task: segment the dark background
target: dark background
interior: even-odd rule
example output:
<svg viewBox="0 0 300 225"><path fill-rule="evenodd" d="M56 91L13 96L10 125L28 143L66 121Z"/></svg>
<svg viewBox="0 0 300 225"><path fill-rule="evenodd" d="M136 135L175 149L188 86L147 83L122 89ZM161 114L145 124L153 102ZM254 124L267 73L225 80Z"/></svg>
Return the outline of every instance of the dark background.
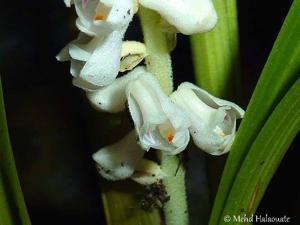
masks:
<svg viewBox="0 0 300 225"><path fill-rule="evenodd" d="M90 136L88 124L90 119L85 101L80 90L72 86L68 63L60 63L56 61L55 56L67 43L76 37L77 31L74 25L75 14L73 10L65 7L62 0L42 1L33 0L21 1L2 1L0 11L0 71L2 79L10 134L21 183L33 225L42 224L77 224L98 225L104 223L101 205L99 180L90 155L100 147L90 143L95 143ZM241 75L243 82L244 102L248 102L256 82L291 3L291 0L271 1L251 0L253 1L239 1L240 42L243 71ZM296 144L293 144L272 181L257 213L278 216L286 215L292 217L292 224L300 224L299 214L300 186L297 180L297 171L300 171L299 154ZM179 34L178 44L172 55L174 67L176 83L186 80L193 80L193 73L190 55L188 37ZM128 32L128 38L133 39L141 38L139 30L135 28L138 24L136 20L131 26ZM99 135L109 136L108 131L99 126ZM203 204L208 207L208 199Z"/></svg>

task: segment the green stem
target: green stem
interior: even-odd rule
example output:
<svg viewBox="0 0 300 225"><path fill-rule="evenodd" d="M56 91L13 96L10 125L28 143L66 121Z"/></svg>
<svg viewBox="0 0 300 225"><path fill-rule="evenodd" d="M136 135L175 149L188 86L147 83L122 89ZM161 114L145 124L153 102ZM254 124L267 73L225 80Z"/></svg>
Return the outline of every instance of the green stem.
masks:
<svg viewBox="0 0 300 225"><path fill-rule="evenodd" d="M10 143L8 130L7 126L6 119L4 104L2 92L1 78L0 81L0 225L31 225L30 220L27 211L22 192L19 181L12 151Z"/></svg>
<svg viewBox="0 0 300 225"><path fill-rule="evenodd" d="M155 12L140 6L139 13L144 36L144 40L147 47L147 53L149 54L146 59L147 68L149 72L153 73L159 81L163 90L167 95L171 94L173 89L172 76L172 68L167 39L166 34L162 32L159 25L160 21L160 16ZM186 201L185 182L185 170L181 165L177 173L176 172L179 162L178 158L175 156L171 156L163 154L161 156L161 161L162 169L167 176L163 181L163 182L170 197L170 199L164 206L164 211L166 223L168 225L187 225L188 223L187 205Z"/></svg>

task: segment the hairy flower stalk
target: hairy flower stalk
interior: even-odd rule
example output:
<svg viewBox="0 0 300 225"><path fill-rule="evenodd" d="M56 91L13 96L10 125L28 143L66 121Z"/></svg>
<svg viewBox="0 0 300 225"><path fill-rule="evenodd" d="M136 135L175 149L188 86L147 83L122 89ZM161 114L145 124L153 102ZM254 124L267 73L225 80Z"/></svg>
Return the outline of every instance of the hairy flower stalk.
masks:
<svg viewBox="0 0 300 225"><path fill-rule="evenodd" d="M160 17L157 13L145 8L141 7L138 9L144 36L144 40L147 47L148 56L146 59L147 69L156 76L164 92L169 95L173 92L173 82L171 61L166 36L158 25L160 21ZM170 197L170 200L164 204L164 210L165 220L167 225L188 225L188 220L186 195L185 184L185 169L180 164L177 156L172 156L161 153L161 163L162 171L167 175L163 180L167 192ZM176 174L176 171L179 164L179 168Z"/></svg>

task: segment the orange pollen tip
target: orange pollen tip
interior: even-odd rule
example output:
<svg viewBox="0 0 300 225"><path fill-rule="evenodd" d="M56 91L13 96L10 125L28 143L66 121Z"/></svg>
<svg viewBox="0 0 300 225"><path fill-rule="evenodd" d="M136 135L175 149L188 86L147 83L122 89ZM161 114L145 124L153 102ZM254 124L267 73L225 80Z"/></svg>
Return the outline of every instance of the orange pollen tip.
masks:
<svg viewBox="0 0 300 225"><path fill-rule="evenodd" d="M166 138L169 143L172 142L173 138L174 138L174 134L170 132L168 134L167 132Z"/></svg>
<svg viewBox="0 0 300 225"><path fill-rule="evenodd" d="M94 18L94 20L103 20L105 17L105 15L101 13L97 14L96 14Z"/></svg>

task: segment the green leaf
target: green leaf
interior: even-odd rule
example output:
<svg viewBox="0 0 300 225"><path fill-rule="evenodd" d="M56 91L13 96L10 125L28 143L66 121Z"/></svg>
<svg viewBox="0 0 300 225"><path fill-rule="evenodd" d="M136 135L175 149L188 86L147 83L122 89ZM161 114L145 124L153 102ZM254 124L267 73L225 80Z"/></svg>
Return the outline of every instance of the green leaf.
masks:
<svg viewBox="0 0 300 225"><path fill-rule="evenodd" d="M218 15L218 22L215 28L210 32L191 36L191 42L195 73L196 77L196 83L209 92L219 97L232 96L236 89L235 85L238 81L239 69L240 71L239 62L239 52L238 29L238 25L236 4L236 0L228 0L226 1L214 0L214 5ZM232 91L232 93L228 92Z"/></svg>
<svg viewBox="0 0 300 225"><path fill-rule="evenodd" d="M226 215L246 215L251 216L255 211L272 177L294 138L300 130L300 100L299 96L300 90L300 79L292 86L292 87L278 105L265 124L249 151L236 178L225 207L222 218Z"/></svg>
<svg viewBox="0 0 300 225"><path fill-rule="evenodd" d="M287 17L283 25L265 66L259 80L249 104L244 118L238 132L227 161L223 174L211 216L210 225L215 225L221 219L220 217L224 208L226 200L228 196L237 174L252 144L268 118L271 113L290 87L296 81L299 76L300 66L300 13L300 0L295 0L292 5Z"/></svg>
<svg viewBox="0 0 300 225"><path fill-rule="evenodd" d="M17 172L9 139L9 135L6 121L6 117L2 92L1 78L0 81L0 225L30 225L30 220L27 211L22 192L18 178Z"/></svg>

